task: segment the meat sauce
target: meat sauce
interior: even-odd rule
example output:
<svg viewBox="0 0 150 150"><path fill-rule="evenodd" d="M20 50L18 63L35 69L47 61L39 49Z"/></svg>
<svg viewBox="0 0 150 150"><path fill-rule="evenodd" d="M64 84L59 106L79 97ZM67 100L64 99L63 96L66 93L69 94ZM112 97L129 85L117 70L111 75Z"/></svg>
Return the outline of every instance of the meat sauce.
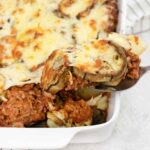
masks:
<svg viewBox="0 0 150 150"><path fill-rule="evenodd" d="M30 84L19 87L15 86L5 91L5 96L7 100L6 102L2 102L2 103L0 106L0 126L11 127L16 126L18 127L29 126L35 123L46 119L46 113L48 109L47 108L47 103L49 99L49 97L43 93L39 86L39 85Z"/></svg>

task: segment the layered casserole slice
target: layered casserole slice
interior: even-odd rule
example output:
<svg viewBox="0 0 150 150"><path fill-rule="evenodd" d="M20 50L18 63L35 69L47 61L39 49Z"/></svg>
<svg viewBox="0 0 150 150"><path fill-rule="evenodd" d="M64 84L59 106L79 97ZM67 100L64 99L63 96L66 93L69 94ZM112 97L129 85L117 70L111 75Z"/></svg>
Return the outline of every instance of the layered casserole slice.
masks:
<svg viewBox="0 0 150 150"><path fill-rule="evenodd" d="M75 90L81 88L85 86L95 86L99 84L105 84L115 86L121 82L124 78L129 77L133 79L138 78L140 69L139 67L140 61L139 56L135 53L139 53L139 51L143 51L144 46L139 39L135 36L123 36L115 33L111 33L107 38L103 39L99 39L91 40L90 42L84 43L80 45L76 45L76 47L69 47L65 49L59 49L54 51L49 57L45 63L41 79L41 87L46 90L54 94L62 90Z"/></svg>
<svg viewBox="0 0 150 150"><path fill-rule="evenodd" d="M41 86L45 91L50 93L56 96L53 100L53 102L48 103L49 107L49 111L47 115L48 120L47 123L49 127L57 127L64 126L68 127L73 126L83 126L102 123L106 121L108 105L111 93L110 91L100 91L95 89L96 85L105 84L112 86L117 86L120 82L126 78L130 78L132 80L139 78L140 68L140 63L139 54L144 50L144 46L137 36L125 36L114 33L112 33L105 39L93 40L90 42L79 45L75 47L69 47L66 49L60 49L53 52L45 63L41 78Z"/></svg>

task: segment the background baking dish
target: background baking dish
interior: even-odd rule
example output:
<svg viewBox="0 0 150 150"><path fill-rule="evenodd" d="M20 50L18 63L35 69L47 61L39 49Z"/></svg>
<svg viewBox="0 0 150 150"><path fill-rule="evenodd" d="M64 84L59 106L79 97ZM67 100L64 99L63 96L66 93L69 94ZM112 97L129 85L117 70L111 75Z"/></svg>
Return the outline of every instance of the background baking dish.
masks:
<svg viewBox="0 0 150 150"><path fill-rule="evenodd" d="M69 143L94 143L106 140L111 134L116 122L119 112L120 104L119 93L117 92L113 94L109 104L108 117L107 122L99 125L83 127L63 128L0 128L0 134L1 132L0 141L0 147L3 148L17 148L44 149L52 149L61 148L65 146ZM126 4L126 0L118 0L119 2L119 21L118 25L117 32L121 33L125 33Z"/></svg>

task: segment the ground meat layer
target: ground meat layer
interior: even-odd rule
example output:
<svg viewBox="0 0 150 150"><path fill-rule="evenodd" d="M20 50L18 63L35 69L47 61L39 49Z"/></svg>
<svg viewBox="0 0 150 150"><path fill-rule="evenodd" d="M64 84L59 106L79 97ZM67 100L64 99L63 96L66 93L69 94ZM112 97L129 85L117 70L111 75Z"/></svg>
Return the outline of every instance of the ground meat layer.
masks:
<svg viewBox="0 0 150 150"><path fill-rule="evenodd" d="M68 118L72 120L73 122L77 123L81 123L87 121L92 118L92 108L91 110L90 106L88 106L84 100L74 101L70 98L65 102L64 109L68 114Z"/></svg>
<svg viewBox="0 0 150 150"><path fill-rule="evenodd" d="M49 96L45 95L40 88L39 85L29 84L27 85L22 86L24 87L18 87L16 86L9 89L5 91L5 96L7 99L7 101L2 103L0 106L0 126L11 126L9 127L15 126L19 127L32 125L33 124L35 123L46 119L47 107L47 103L49 99Z"/></svg>
<svg viewBox="0 0 150 150"><path fill-rule="evenodd" d="M128 71L126 76L129 78L134 79L138 79L140 76L140 60L139 56L135 54L130 51L126 51L128 66Z"/></svg>

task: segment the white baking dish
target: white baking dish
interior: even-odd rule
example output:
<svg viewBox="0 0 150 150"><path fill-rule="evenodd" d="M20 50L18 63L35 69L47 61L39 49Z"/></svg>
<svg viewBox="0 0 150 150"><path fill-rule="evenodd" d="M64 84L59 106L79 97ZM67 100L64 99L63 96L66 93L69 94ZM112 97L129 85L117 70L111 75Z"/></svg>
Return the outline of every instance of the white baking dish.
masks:
<svg viewBox="0 0 150 150"><path fill-rule="evenodd" d="M126 17L127 11L126 13L127 0L118 0L119 10L119 16L118 23L117 32L124 34L126 33Z"/></svg>
<svg viewBox="0 0 150 150"><path fill-rule="evenodd" d="M10 148L14 149L19 148L23 149L27 148L34 149L52 149L61 148L65 146L69 143L94 143L106 140L111 134L116 122L118 114L119 114L120 103L119 94L117 91L116 93L114 93L111 99L109 104L108 117L107 122L103 124L93 126L83 127L63 128L0 128L0 148ZM119 18L119 22L117 31L120 33L125 33L125 28L126 4L126 0L118 0L119 2L120 13Z"/></svg>
<svg viewBox="0 0 150 150"><path fill-rule="evenodd" d="M45 149L52 149L61 148L65 146L70 142L75 143L93 143L102 141L109 137L111 134L113 129L116 122L119 111L120 105L119 93L114 93L111 98L110 101L108 113L108 119L106 123L98 125L85 127L62 128L0 128L0 135L1 133L0 140L0 147L5 148L10 148L14 149L16 148Z"/></svg>

